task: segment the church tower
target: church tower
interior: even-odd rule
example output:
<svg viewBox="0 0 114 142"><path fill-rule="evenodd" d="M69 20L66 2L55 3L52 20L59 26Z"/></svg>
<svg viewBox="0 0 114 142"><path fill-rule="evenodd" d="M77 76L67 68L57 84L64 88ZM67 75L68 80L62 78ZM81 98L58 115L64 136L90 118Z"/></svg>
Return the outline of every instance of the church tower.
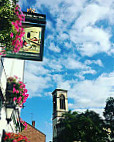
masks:
<svg viewBox="0 0 114 142"><path fill-rule="evenodd" d="M56 140L59 130L58 126L57 128L58 121L62 116L63 113L68 112L68 101L67 94L67 90L60 89L56 89L52 92L53 100L53 142L57 142L57 138Z"/></svg>

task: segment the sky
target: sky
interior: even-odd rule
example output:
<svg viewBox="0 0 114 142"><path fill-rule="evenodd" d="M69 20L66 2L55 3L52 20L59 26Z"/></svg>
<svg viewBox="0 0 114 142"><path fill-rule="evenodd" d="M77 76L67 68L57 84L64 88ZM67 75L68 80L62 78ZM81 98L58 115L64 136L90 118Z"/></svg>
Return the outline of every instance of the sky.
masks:
<svg viewBox="0 0 114 142"><path fill-rule="evenodd" d="M52 138L52 92L57 88L68 90L68 105L70 110L77 111L84 111L87 109L93 110L102 115L103 110L105 106L106 99L111 96L114 97L114 0L60 0L31 0L19 0L19 3L23 11L30 7L36 10L36 12L42 14L46 14L46 21L47 21L45 34L44 49L44 56L42 62L32 61L26 61L25 64L24 79L29 93L29 97L26 103L24 108L21 112L21 118L31 124L32 119L36 121L36 128L46 134L46 142L49 142Z"/></svg>

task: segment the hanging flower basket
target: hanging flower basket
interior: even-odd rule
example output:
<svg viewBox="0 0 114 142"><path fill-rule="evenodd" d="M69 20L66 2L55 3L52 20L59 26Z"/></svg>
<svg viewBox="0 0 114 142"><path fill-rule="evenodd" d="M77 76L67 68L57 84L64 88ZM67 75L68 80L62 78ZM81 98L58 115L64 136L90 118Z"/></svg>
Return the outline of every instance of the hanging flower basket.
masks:
<svg viewBox="0 0 114 142"><path fill-rule="evenodd" d="M5 133L5 137L3 138L4 142L30 142L28 141L26 136L23 136L19 134L9 133Z"/></svg>
<svg viewBox="0 0 114 142"><path fill-rule="evenodd" d="M20 5L16 5L13 3L11 3L11 0L4 0L0 6L0 55L5 55L6 52L10 50L11 51L17 53L15 52L19 52L20 48L23 46L23 42L22 37L23 37L25 33L23 28L22 27L22 21L26 20L25 19L24 15L21 10L19 6Z"/></svg>
<svg viewBox="0 0 114 142"><path fill-rule="evenodd" d="M25 88L25 84L21 81L19 80L17 76L13 76L15 77L9 77L7 80L7 87L6 96L6 100L9 104L10 103L14 102L21 107L23 106L23 105L26 101L29 95L27 93L27 89Z"/></svg>

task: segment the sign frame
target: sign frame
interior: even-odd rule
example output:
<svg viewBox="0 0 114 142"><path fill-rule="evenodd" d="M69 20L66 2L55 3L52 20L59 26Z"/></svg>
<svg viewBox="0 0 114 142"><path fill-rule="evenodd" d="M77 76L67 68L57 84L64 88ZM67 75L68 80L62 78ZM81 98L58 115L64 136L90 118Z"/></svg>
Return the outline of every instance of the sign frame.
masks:
<svg viewBox="0 0 114 142"><path fill-rule="evenodd" d="M22 23L23 26L28 26L32 27L32 26L37 28L37 27L41 28L42 32L41 33L41 40L40 49L40 53L36 53L30 52L19 51L18 53L13 53L9 51L9 54L8 51L4 57L11 58L15 58L24 60L28 60L41 61L43 60L44 42L45 29L46 21L46 15L42 14L35 13L23 12L25 16L25 22Z"/></svg>

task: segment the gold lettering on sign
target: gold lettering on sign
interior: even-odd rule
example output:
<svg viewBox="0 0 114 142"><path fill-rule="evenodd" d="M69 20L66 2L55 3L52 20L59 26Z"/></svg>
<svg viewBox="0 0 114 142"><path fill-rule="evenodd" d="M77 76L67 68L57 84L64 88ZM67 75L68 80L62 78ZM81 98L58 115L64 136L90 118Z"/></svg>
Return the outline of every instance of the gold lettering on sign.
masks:
<svg viewBox="0 0 114 142"><path fill-rule="evenodd" d="M35 13L35 9L30 8L29 10L27 7L27 12L30 13Z"/></svg>

